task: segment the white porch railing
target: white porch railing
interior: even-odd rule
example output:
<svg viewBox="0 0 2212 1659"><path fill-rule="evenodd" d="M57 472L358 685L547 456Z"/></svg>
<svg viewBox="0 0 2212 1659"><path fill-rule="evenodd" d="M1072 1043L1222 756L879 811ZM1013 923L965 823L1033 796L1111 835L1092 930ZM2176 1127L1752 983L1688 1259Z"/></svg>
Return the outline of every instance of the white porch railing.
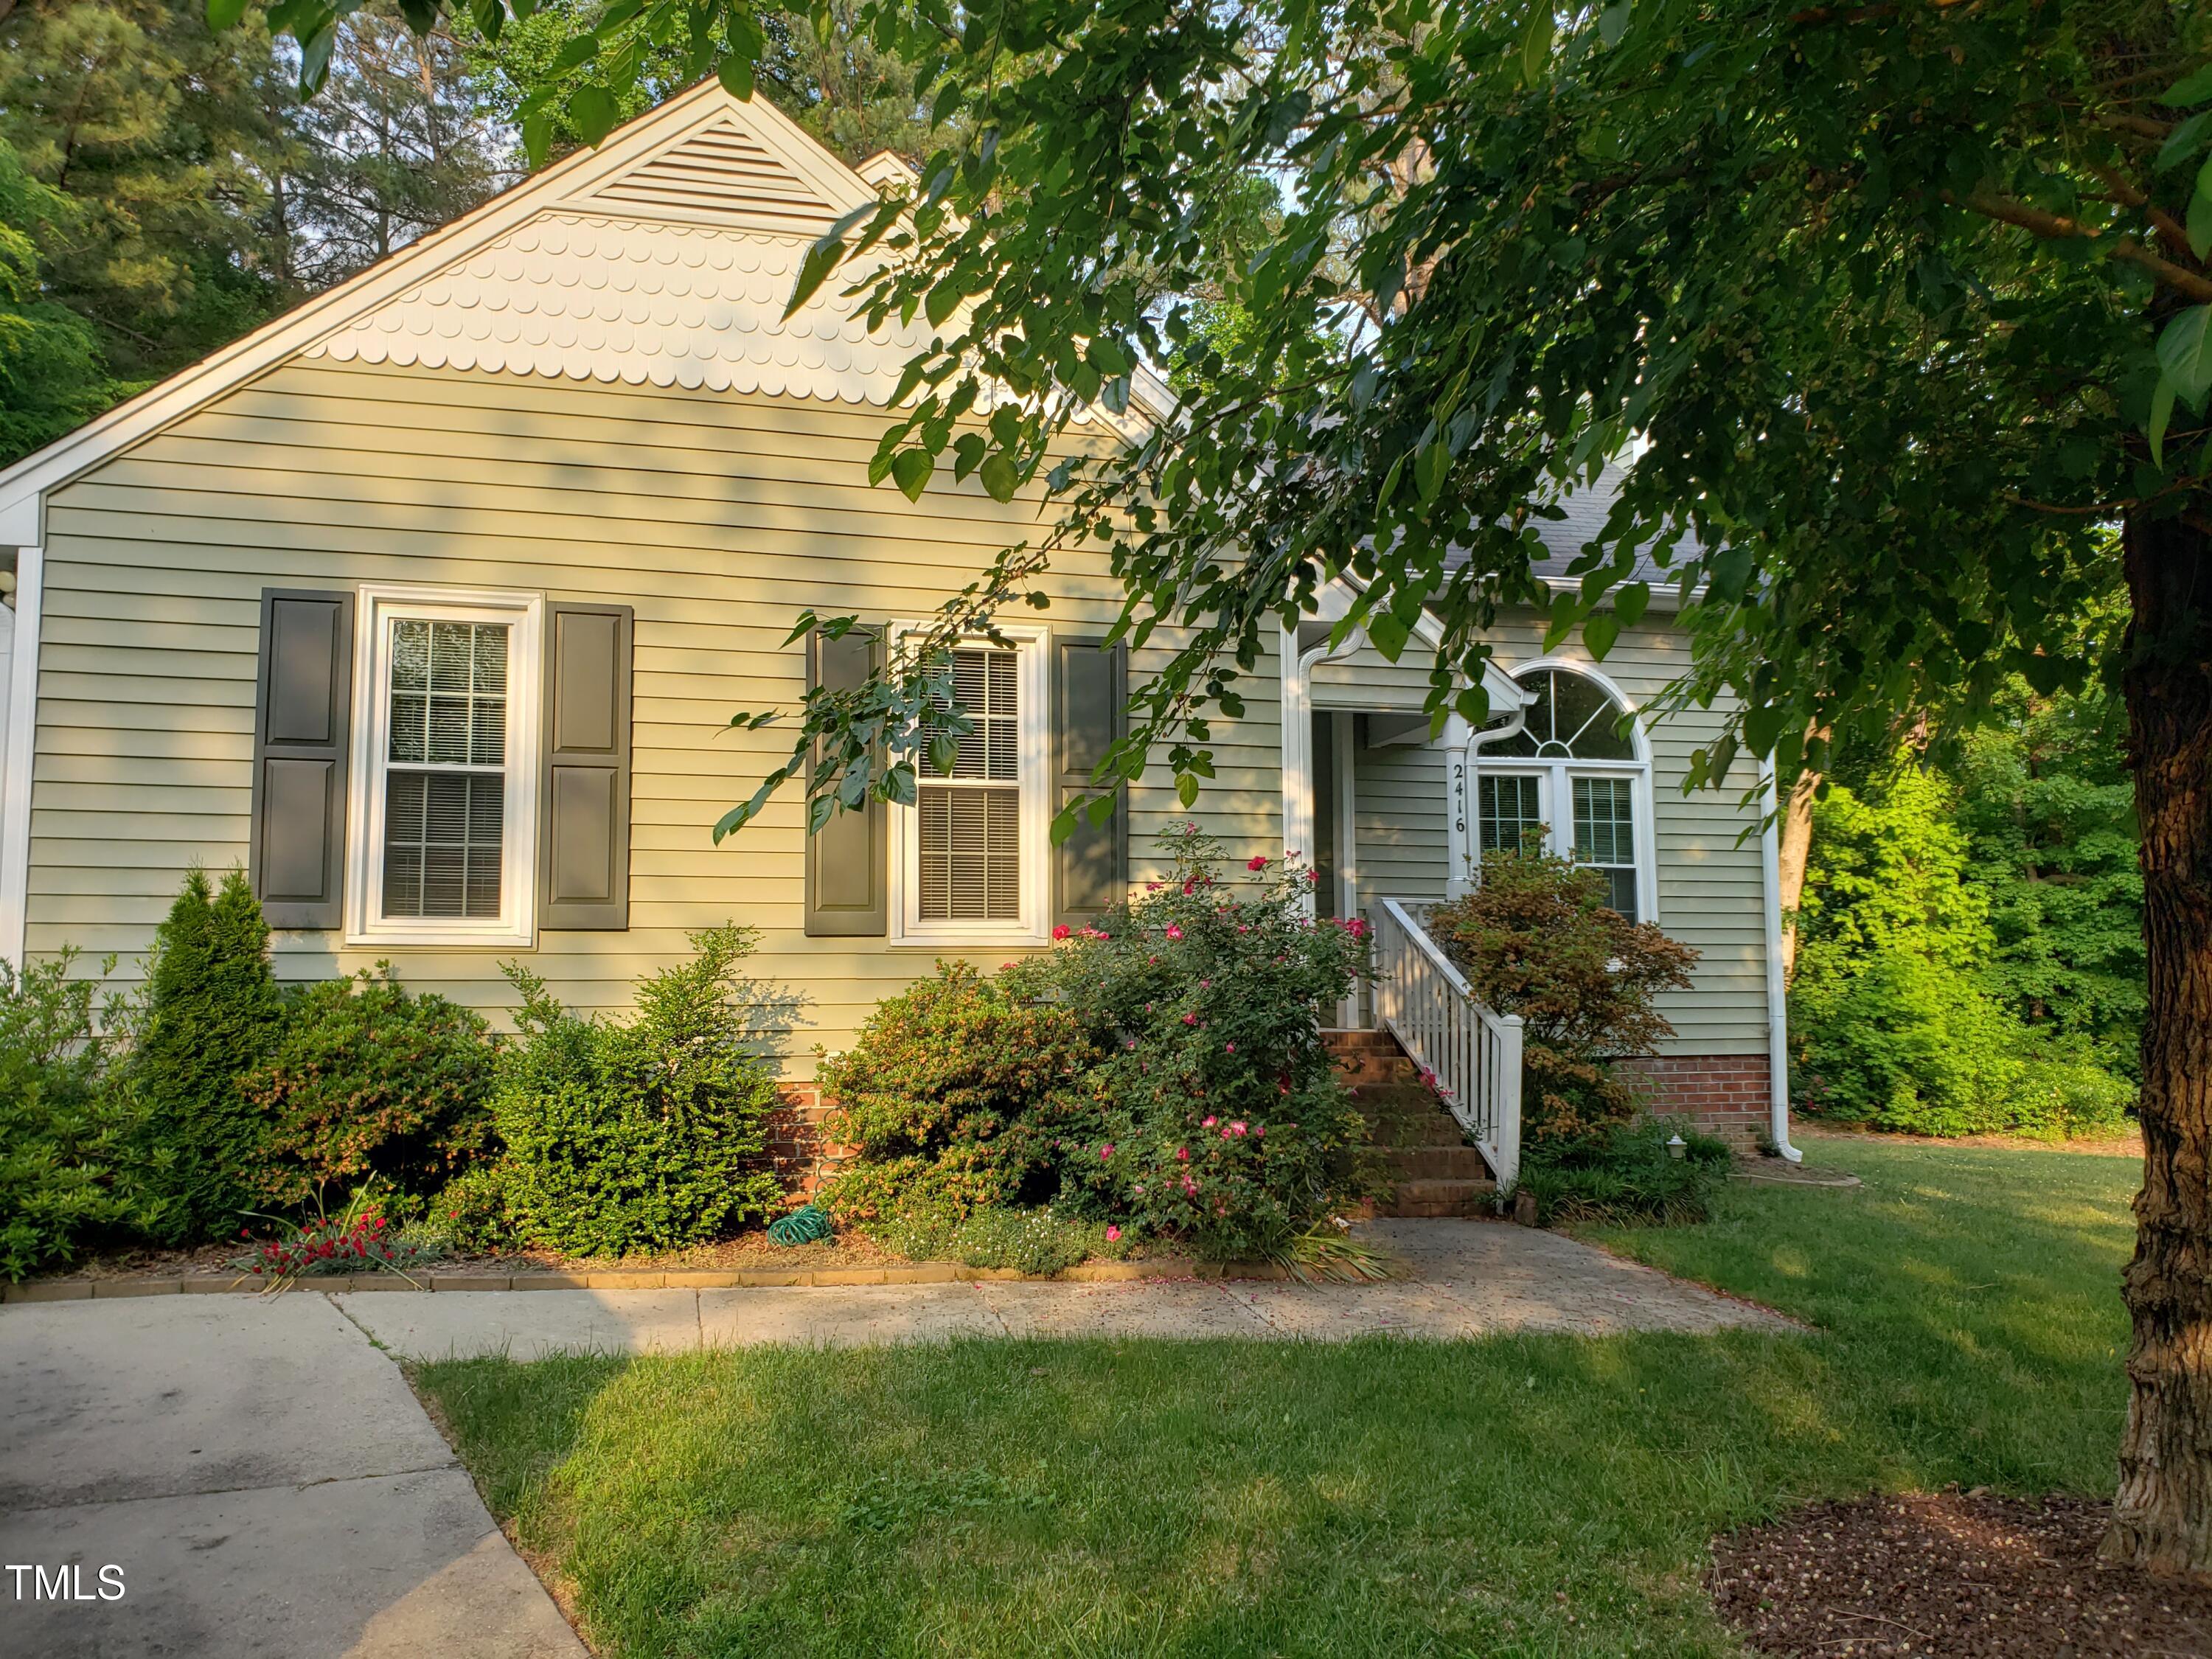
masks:
<svg viewBox="0 0 2212 1659"><path fill-rule="evenodd" d="M1486 1158L1501 1188L1510 1188L1517 1177L1521 1133L1522 1020L1517 1016L1501 1016L1475 1000L1469 984L1426 932L1426 902L1384 898L1375 901L1369 915L1376 931L1374 1005L1378 1022L1393 1034L1416 1063L1432 1076L1437 1094Z"/></svg>

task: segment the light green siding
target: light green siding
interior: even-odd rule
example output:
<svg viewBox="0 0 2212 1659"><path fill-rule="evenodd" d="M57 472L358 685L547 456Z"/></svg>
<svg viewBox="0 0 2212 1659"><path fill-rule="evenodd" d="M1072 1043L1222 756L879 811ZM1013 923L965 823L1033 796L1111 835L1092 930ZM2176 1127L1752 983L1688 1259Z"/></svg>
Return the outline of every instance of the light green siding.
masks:
<svg viewBox="0 0 2212 1659"><path fill-rule="evenodd" d="M1039 534L1037 500L1001 506L942 477L917 505L865 477L885 416L866 405L310 361L277 369L54 491L48 501L27 940L30 952L119 953L131 975L186 868L242 862L247 845L258 599L264 586L335 587L370 581L538 590L550 599L629 604L635 611L631 926L626 933L544 933L529 963L579 1008L624 1006L633 979L684 954L686 932L734 918L762 931L756 970L801 1000L786 1045L790 1074L806 1076L815 1045L840 1048L866 1012L939 954L863 939L807 939L802 930L803 840L796 790L718 849L708 827L787 752L780 731L729 732L732 711L795 704L805 687L802 652L782 643L800 609L880 620L927 615L1006 544ZM1697 991L1670 1006L1686 1051L1751 1052L1765 1039L1758 842L1738 846L1735 790L1684 802L1676 788L1688 750L1713 722L1698 715L1656 732L1662 923L1705 952ZM1132 800L1133 873L1150 877L1156 832L1189 815L1222 837L1232 862L1281 853L1279 663L1271 656L1242 683L1248 716L1213 726L1216 776L1186 814L1158 769ZM1445 879L1446 755L1416 745L1357 754L1361 892L1434 896ZM406 981L495 1012L511 1003L493 950L342 950L334 933L280 935L280 972L295 980L352 969L388 954ZM1054 629L1096 633L1118 612L1121 592L1100 555L1064 556L1048 580ZM1419 708L1427 671L1418 646L1396 666L1367 651L1331 680L1325 701L1384 711ZM1606 666L1639 700L1677 672L1684 647L1661 619L1627 632ZM1506 630L1505 660L1536 653L1534 626ZM1139 680L1172 644L1163 637L1131 665Z"/></svg>
<svg viewBox="0 0 2212 1659"><path fill-rule="evenodd" d="M762 930L757 972L800 994L804 1012L787 1043L793 1074L810 1072L814 1045L839 1048L874 1002L928 967L938 951L803 935L800 808L795 788L718 849L708 828L787 751L784 736L726 731L732 711L796 703L805 689L802 653L782 643L802 608L879 620L927 615L1006 544L1037 533L1036 501L1002 507L946 479L916 505L865 477L885 416L872 407L316 362L281 368L55 492L49 503L27 947L121 954L131 975L186 868L240 863L246 856L258 599L264 586L344 586L368 580L543 590L549 598L626 604L635 607L632 908L627 933L544 933L530 964L577 1007L623 1006L634 978L683 954L685 932L734 918ZM1246 720L1216 725L1216 777L1195 813L1237 860L1279 850L1279 738L1273 696L1257 695ZM392 957L406 981L495 1011L510 1001L494 951L453 948L346 951L332 933L280 935L280 972L303 979ZM1118 611L1119 592L1101 556L1064 559L1049 580L1054 629L1101 632ZM1158 781L1133 800L1132 849L1141 878L1158 830L1185 814ZM1132 664L1138 675L1165 654L1157 644ZM1253 689L1273 692L1272 660Z"/></svg>

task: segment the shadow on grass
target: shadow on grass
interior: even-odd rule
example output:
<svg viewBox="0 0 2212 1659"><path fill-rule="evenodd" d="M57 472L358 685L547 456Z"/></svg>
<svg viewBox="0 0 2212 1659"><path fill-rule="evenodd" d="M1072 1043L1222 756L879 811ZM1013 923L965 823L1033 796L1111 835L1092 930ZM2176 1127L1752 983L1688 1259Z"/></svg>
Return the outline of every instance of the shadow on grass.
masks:
<svg viewBox="0 0 2212 1659"><path fill-rule="evenodd" d="M562 1577L602 1652L623 1655L872 1654L1729 1653L1698 1580L1710 1536L1809 1498L1958 1481L2023 1490L2103 1491L2119 1420L2118 1268L2126 1249L2124 1170L2083 1158L2027 1173L2014 1153L1992 1170L1928 1148L1848 1159L1869 1185L1856 1192L1752 1189L1708 1228L1606 1236L1608 1245L1815 1321L1820 1334L1502 1338L1472 1343L991 1342L879 1350L758 1349L643 1360L459 1361L420 1370L492 1506Z"/></svg>

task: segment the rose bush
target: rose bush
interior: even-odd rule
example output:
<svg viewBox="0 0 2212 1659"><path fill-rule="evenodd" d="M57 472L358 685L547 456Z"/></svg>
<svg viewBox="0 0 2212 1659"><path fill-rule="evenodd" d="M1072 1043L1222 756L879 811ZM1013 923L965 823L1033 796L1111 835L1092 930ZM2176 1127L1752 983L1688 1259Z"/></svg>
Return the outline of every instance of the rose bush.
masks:
<svg viewBox="0 0 2212 1659"><path fill-rule="evenodd" d="M952 967L882 1005L852 1052L824 1064L823 1089L841 1103L830 1127L855 1154L827 1185L838 1213L867 1224L903 1215L957 1214L1013 1203L1042 1206L1114 1229L1112 1241L1164 1238L1211 1257L1273 1252L1339 1202L1378 1185L1363 1122L1320 1039L1322 1012L1348 994L1366 965L1365 925L1314 921L1305 911L1311 875L1257 858L1247 864L1259 890L1234 891L1218 878L1218 847L1193 824L1176 824L1161 838L1169 874L1085 928L1060 927L1056 949L987 977Z"/></svg>

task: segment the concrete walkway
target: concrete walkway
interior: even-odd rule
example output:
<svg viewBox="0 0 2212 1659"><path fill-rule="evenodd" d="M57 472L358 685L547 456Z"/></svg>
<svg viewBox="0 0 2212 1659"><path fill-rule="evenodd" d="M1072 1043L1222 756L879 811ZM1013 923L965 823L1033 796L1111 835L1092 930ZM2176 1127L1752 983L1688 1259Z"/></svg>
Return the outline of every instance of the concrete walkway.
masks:
<svg viewBox="0 0 2212 1659"><path fill-rule="evenodd" d="M1583 1334L1795 1328L1778 1317L1557 1236L1500 1224L1418 1220L1375 1224L1410 1276L1380 1285L1314 1286L1261 1281L1003 1282L817 1288L174 1297L15 1304L0 1309L0 1565L75 1569L67 1588L86 1600L39 1599L35 1575L0 1571L0 1656L25 1659L583 1659L584 1650L544 1591L495 1528L464 1471L411 1395L389 1353L430 1358L488 1352L648 1352L775 1342L879 1343L973 1336L1135 1336L1336 1340L1379 1333L1451 1340L1522 1330ZM102 1567L120 1568L121 1598L100 1601Z"/></svg>
<svg viewBox="0 0 2212 1659"><path fill-rule="evenodd" d="M0 1571L0 1652L13 1659L584 1659L585 1650L539 1583L496 1528L469 1480L390 1360L325 1297L198 1297L15 1305L0 1311L0 1565L64 1569L71 1600L41 1599L35 1573ZM119 1568L120 1598L100 1601L101 1568Z"/></svg>
<svg viewBox="0 0 2212 1659"><path fill-rule="evenodd" d="M1551 1233L1502 1224L1455 1221L1378 1221L1371 1232L1404 1261L1410 1276L1379 1284L1310 1285L1255 1280L1141 1280L1119 1283L987 1282L857 1287L552 1291L463 1294L352 1293L329 1297L391 1351L415 1358L440 1358L504 1352L521 1360L561 1352L665 1352L770 1343L872 1344L966 1337L1351 1338L1377 1334L1457 1340L1512 1331L1553 1331L1597 1336L1644 1329L1705 1333L1732 1327L1790 1328L1774 1316Z"/></svg>

